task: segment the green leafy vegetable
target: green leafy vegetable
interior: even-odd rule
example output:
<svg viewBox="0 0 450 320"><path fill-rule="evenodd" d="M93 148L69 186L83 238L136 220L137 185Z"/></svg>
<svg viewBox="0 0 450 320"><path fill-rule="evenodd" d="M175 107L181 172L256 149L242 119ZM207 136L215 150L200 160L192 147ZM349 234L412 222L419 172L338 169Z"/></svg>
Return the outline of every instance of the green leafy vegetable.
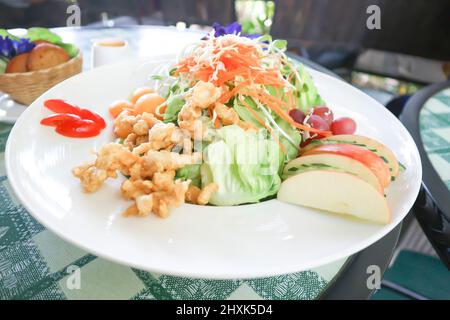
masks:
<svg viewBox="0 0 450 320"><path fill-rule="evenodd" d="M5 59L0 58L0 74L5 73L7 67L8 61Z"/></svg>
<svg viewBox="0 0 450 320"><path fill-rule="evenodd" d="M265 34L263 35L257 39L259 43L260 42L270 42L268 43L272 42L272 38L271 35L267 34Z"/></svg>
<svg viewBox="0 0 450 320"><path fill-rule="evenodd" d="M251 111L248 110L239 100L240 99L234 99L234 108L235 110L243 121L250 123L257 128L260 129L264 128L257 120ZM259 110L257 108L256 104L251 97L247 96L243 99L254 111L261 119L265 118L264 114Z"/></svg>
<svg viewBox="0 0 450 320"><path fill-rule="evenodd" d="M175 95L171 95L167 100L167 108L164 113L163 118L164 122L174 122L177 120L178 114L185 103L184 99L180 97Z"/></svg>
<svg viewBox="0 0 450 320"><path fill-rule="evenodd" d="M298 103L300 109L306 113L312 108L319 105L323 105L324 103L323 99L321 98L315 85L313 82L312 78L306 70L303 65L299 65L298 69L298 73L302 82L302 90L300 90L300 95Z"/></svg>
<svg viewBox="0 0 450 320"><path fill-rule="evenodd" d="M277 137L287 150L286 161L290 161L298 156L298 147L301 142L301 136L300 132L291 126L291 125L281 118L275 115L271 115L269 110L266 110L266 113L259 109L253 99L247 96L244 100L253 110L253 112L249 111L238 99L235 99L234 104L234 108L242 120L250 123L260 130L264 128L259 121L257 121L253 113L256 113L260 119L264 119L266 123L273 131L277 136ZM269 92L275 96L275 88L268 88ZM268 119L269 115L272 119Z"/></svg>
<svg viewBox="0 0 450 320"><path fill-rule="evenodd" d="M152 75L151 78L152 80L156 80L161 81L165 78L164 77L160 75Z"/></svg>
<svg viewBox="0 0 450 320"><path fill-rule="evenodd" d="M285 40L278 39L274 41L273 40L272 44L274 47L280 50L286 50L287 46L287 41Z"/></svg>
<svg viewBox="0 0 450 320"><path fill-rule="evenodd" d="M56 44L58 43L62 43L63 42L62 38L58 35L50 31L49 29L45 28L38 27L34 27L28 29L26 37L27 38L32 42L40 40L45 41Z"/></svg>
<svg viewBox="0 0 450 320"><path fill-rule="evenodd" d="M20 40L20 38L13 35L8 31L5 29L0 29L0 36L4 38L7 37L8 37L12 40Z"/></svg>
<svg viewBox="0 0 450 320"><path fill-rule="evenodd" d="M302 138L300 132L294 128L288 123L284 120L276 116L275 120L279 127L289 136L289 140L282 134L278 133L278 137L280 141L286 149L287 153L286 158L286 162L297 158L299 152L299 148Z"/></svg>
<svg viewBox="0 0 450 320"><path fill-rule="evenodd" d="M236 205L246 203L253 203L273 195L278 191L281 181L279 173L284 157L277 144L260 133L246 131L235 125L224 127L218 130L216 140L209 145L204 152L205 161L201 167L202 186L213 182L219 184L219 191L212 196L210 203L216 205Z"/></svg>
<svg viewBox="0 0 450 320"><path fill-rule="evenodd" d="M28 28L25 38L29 39L31 42L38 41L46 41L62 48L66 51L70 58L75 57L78 53L78 48L74 45L69 43L65 43L60 36L46 28L38 27Z"/></svg>
<svg viewBox="0 0 450 320"><path fill-rule="evenodd" d="M189 165L182 168L177 171L176 176L177 179L187 180L191 179L191 184L197 186L197 187L201 187L201 176L200 172L201 165L199 164L195 164L193 165Z"/></svg>
<svg viewBox="0 0 450 320"><path fill-rule="evenodd" d="M71 58L76 57L78 53L78 49L74 44L66 43L56 43L56 45L57 45L64 49L70 57Z"/></svg>

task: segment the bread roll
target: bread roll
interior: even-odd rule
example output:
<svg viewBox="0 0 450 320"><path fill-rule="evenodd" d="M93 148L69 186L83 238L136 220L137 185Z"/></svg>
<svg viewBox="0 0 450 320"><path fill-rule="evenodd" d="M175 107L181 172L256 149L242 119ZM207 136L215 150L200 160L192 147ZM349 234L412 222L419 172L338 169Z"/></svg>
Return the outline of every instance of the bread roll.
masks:
<svg viewBox="0 0 450 320"><path fill-rule="evenodd" d="M46 43L41 43L34 48L30 53L27 62L27 67L29 71L33 71L45 69L53 67L65 62L69 60L70 58L66 51L60 47L52 44Z"/></svg>
<svg viewBox="0 0 450 320"><path fill-rule="evenodd" d="M18 55L11 59L9 62L5 71L5 73L16 73L27 72L27 62L29 55L29 53L24 53L19 55Z"/></svg>

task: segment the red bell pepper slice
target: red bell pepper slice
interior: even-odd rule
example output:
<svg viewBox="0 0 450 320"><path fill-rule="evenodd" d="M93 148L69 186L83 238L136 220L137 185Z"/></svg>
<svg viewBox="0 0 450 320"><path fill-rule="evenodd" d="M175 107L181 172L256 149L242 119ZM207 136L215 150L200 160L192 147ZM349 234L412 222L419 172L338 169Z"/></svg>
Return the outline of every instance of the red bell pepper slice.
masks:
<svg viewBox="0 0 450 320"><path fill-rule="evenodd" d="M68 113L72 114L79 115L79 114L81 110L80 108L60 99L49 99L44 102L44 105L50 110L56 113Z"/></svg>
<svg viewBox="0 0 450 320"><path fill-rule="evenodd" d="M59 113L71 114L78 115L81 119L91 120L99 124L102 129L106 127L106 123L102 117L96 113L92 111L86 109L82 109L61 99L51 99L45 101L44 104L48 109L54 112Z"/></svg>
<svg viewBox="0 0 450 320"><path fill-rule="evenodd" d="M58 133L64 136L74 138L87 138L97 136L100 132L101 129L99 128L98 124L91 120L73 120L69 121L66 121L57 126L55 130Z"/></svg>
<svg viewBox="0 0 450 320"><path fill-rule="evenodd" d="M76 115L79 115L82 119L91 120L98 124L100 128L100 129L104 129L106 127L106 123L104 119L98 114L92 111L85 109L81 109L79 113Z"/></svg>
<svg viewBox="0 0 450 320"><path fill-rule="evenodd" d="M82 120L80 116L72 114L61 113L59 114L54 114L49 116L45 118L40 121L40 124L48 126L53 126L55 127L61 124L66 121Z"/></svg>

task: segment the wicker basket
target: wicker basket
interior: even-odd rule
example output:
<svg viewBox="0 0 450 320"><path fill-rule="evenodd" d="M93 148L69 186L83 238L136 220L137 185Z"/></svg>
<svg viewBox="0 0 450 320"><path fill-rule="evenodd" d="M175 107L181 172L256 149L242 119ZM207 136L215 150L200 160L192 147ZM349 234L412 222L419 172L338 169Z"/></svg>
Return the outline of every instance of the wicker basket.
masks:
<svg viewBox="0 0 450 320"><path fill-rule="evenodd" d="M10 73L0 74L0 90L9 94L11 98L17 102L28 106L37 98L52 87L62 81L82 71L82 55L80 49L78 55L66 62L51 68L42 70L22 73Z"/></svg>

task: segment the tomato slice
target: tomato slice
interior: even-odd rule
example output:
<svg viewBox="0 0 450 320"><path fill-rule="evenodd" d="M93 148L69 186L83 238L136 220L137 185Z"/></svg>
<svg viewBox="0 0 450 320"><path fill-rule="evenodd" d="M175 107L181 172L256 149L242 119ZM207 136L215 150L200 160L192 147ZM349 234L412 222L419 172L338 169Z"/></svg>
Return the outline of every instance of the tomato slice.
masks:
<svg viewBox="0 0 450 320"><path fill-rule="evenodd" d="M98 114L92 111L85 109L81 109L79 113L78 114L82 119L91 120L98 124L100 128L100 129L104 129L106 127L106 123L104 119Z"/></svg>
<svg viewBox="0 0 450 320"><path fill-rule="evenodd" d="M50 110L56 113L66 113L79 115L79 114L81 110L80 108L60 99L49 99L44 102L44 105Z"/></svg>
<svg viewBox="0 0 450 320"><path fill-rule="evenodd" d="M96 136L100 133L101 129L99 128L98 124L91 120L69 120L71 121L66 121L57 126L55 130L58 133L64 136L74 138L87 138Z"/></svg>
<svg viewBox="0 0 450 320"><path fill-rule="evenodd" d="M71 114L62 113L58 114L54 114L47 117L41 120L40 124L47 126L53 126L55 127L67 121L82 120L80 119L82 118L77 115Z"/></svg>

